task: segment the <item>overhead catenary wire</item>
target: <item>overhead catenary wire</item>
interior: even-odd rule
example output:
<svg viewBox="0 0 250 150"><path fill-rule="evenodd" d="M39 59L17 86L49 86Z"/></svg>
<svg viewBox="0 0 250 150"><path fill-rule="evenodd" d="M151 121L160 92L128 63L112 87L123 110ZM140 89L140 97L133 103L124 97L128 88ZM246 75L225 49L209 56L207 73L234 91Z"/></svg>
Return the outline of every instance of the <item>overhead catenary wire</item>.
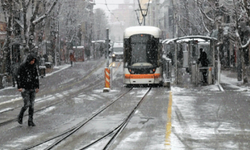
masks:
<svg viewBox="0 0 250 150"><path fill-rule="evenodd" d="M126 4L114 3L109 3L109 5L134 5L130 3ZM103 5L107 5L104 3L96 3L94 4Z"/></svg>
<svg viewBox="0 0 250 150"><path fill-rule="evenodd" d="M138 22L140 26L141 26L143 19L141 22L139 16L137 12L138 11L140 11L138 9L136 10L135 11L137 19Z"/></svg>
<svg viewBox="0 0 250 150"><path fill-rule="evenodd" d="M148 0L147 7L145 11L145 15L143 12L143 10L141 6L140 0L138 0L139 9L143 18L144 24L145 27L145 18L147 15L149 6L150 0ZM143 23L139 21L140 20L138 19L139 24L141 25Z"/></svg>
<svg viewBox="0 0 250 150"><path fill-rule="evenodd" d="M115 16L113 12L111 12L108 6L107 1L108 0L105 0L105 4L107 9L110 13L110 14L114 16L120 24L121 29L123 29L121 25L122 25L122 23L119 19L119 18Z"/></svg>

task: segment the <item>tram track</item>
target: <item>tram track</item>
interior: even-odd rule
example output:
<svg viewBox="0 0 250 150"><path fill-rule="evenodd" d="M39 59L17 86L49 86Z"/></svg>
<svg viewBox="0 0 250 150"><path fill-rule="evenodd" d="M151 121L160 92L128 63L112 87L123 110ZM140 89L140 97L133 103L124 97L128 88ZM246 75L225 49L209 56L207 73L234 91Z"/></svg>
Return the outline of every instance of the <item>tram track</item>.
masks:
<svg viewBox="0 0 250 150"><path fill-rule="evenodd" d="M122 99L127 95L127 96L135 91L133 88L131 88L126 90L126 92L122 93L119 97L112 101L110 101L93 114L86 119L85 119L81 122L75 126L63 132L58 135L51 138L43 142L28 148L26 149L35 149L38 147L42 147L42 149L50 150L53 149L61 149L60 144L63 143L68 143L64 141L66 141L71 138L77 132L81 132L82 129L93 121L106 111L109 111L110 107L116 103L122 103ZM114 127L100 136L88 143L84 144L84 146L81 145L79 149L83 150L89 148L95 144L107 138L109 138L107 143L103 146L103 150L108 150L109 148L112 144L115 139L116 139L126 126L140 105L151 90L151 88L148 88L146 92L144 94L136 103L136 105L133 105L129 112L123 120ZM41 146L45 144L45 147Z"/></svg>
<svg viewBox="0 0 250 150"><path fill-rule="evenodd" d="M82 127L89 122L95 117L101 113L116 101L121 97L131 90L130 88L129 90L124 93L121 95L116 99L98 110L96 110L98 111L87 118L87 119L82 122L81 122L73 127L58 135L43 142L31 147L27 148L28 149L32 149L37 147L48 142L60 137L61 138L45 149L51 149L67 138Z"/></svg>
<svg viewBox="0 0 250 150"><path fill-rule="evenodd" d="M109 148L117 137L118 135L119 137L119 135L127 125L129 122L131 118L132 118L136 111L139 107L145 98L151 90L151 87L141 99L130 113L126 119L125 118L124 122L122 122L117 131L111 138L108 143L107 143L103 149L104 150L108 150Z"/></svg>
<svg viewBox="0 0 250 150"><path fill-rule="evenodd" d="M104 106L100 106L97 110L91 111L95 113L91 115L83 120L83 122L78 123L75 125L73 127L71 123L71 127L66 129L61 130L60 129L60 133L52 133L48 134L43 137L43 141L38 141L33 143L33 146L29 145L30 147L23 149L40 149L39 147L45 145L50 145L49 147L43 148L42 149L53 149L62 143L87 124L92 120L98 116L98 112L102 113L105 109L108 109L108 107L117 101L122 97L129 94L125 94L127 93L133 89L126 88L126 92L124 93L120 96L113 102L113 100L107 100L106 105ZM107 139L106 137L110 138L109 142L104 147L104 149L108 149L109 147L120 133L121 133L126 126L130 119L133 115L136 110L136 108L138 108L140 104L137 104L136 106L131 112L126 119L125 119L116 126L111 129L110 132L106 132L103 136L98 138L93 142L89 142L89 144L83 144L86 146L80 145L81 149L85 149L88 147L90 147L96 143L97 143L103 139ZM86 91L95 89L95 87L99 86L103 83L101 78L95 78L98 80L93 81L92 79L88 79L92 81L88 85L84 85L84 88L79 88L79 90L77 91L70 92L68 95L64 96L63 100L59 98L57 98L57 100L50 102L49 105L45 105L44 107L40 107L40 109L36 109L35 113L38 113L44 111L49 108L60 104L72 98L71 94L75 95L79 94L83 91L86 92ZM71 83L71 86L65 87L59 87L63 89L65 90L60 90L58 89L57 93L66 90L71 87L78 86L82 82L86 81L82 79L82 81L79 80L73 83ZM0 123L0 126L5 125L16 120L16 118L14 118L10 120L5 122ZM87 75L83 77L87 79L87 76L89 75ZM150 91L149 89L147 93ZM14 108L17 109L18 107ZM38 106L38 104L35 105ZM112 136L112 138L109 137ZM141 100L142 101L143 97ZM43 100L39 101L40 102Z"/></svg>
<svg viewBox="0 0 250 150"><path fill-rule="evenodd" d="M72 90L70 94L76 94L82 91L87 91L92 89L96 87L101 85L103 79L99 78L94 78L97 80L93 80L90 84L86 85L82 85L94 72L102 67L102 62L101 64L92 70L86 75L80 79L64 86L58 87L58 88L53 90L49 90L41 91L41 92L37 94L37 98L42 97L42 95L52 95L55 93L63 93L64 91L69 89L75 86L80 87L78 90L73 91ZM3 103L0 107L2 108L8 108L0 112L1 115L5 115L6 114L11 113L16 110L20 111L18 110L23 106L19 104L22 100L22 98L18 99L14 100L16 101L11 101ZM44 106L41 107L35 110L35 113L37 113L47 109L53 106L56 106L66 101L59 98L55 98L55 100L53 100ZM14 121L16 121L16 116L15 118L11 118L4 121L0 122L0 126L1 126L5 125ZM48 100L46 100L46 97L35 101L36 105L39 105L36 103L43 103L43 101L47 103L48 103ZM62 94L64 98L62 98L68 100L70 96L64 95ZM7 107L7 106L10 104L15 106L10 108ZM25 118L28 115L24 115Z"/></svg>
<svg viewBox="0 0 250 150"><path fill-rule="evenodd" d="M64 96L63 100L59 98L55 98L55 100L50 100L53 102L49 102L51 103L44 105L46 106L41 106L40 108L36 109L34 113L42 112L43 111L51 107L58 105L62 103L66 103L64 102L70 99L69 97L71 96ZM75 91L73 91L69 94L77 94L85 90L92 89L98 86L100 86L102 80L100 79L95 81L94 82L87 86L83 88L79 88L79 90ZM14 121L16 121L16 118L12 118L3 122L0 122L0 126L5 125ZM4 114L22 107L23 106L18 106L14 107L4 112L1 113ZM34 103L43 103L43 101L45 102L44 100L39 100L41 101L37 101ZM23 116L25 117L29 115L27 115L27 114ZM48 100L46 100L46 102L47 104ZM35 104L37 105L39 104ZM40 104L42 105L44 104ZM40 106L36 106L38 107Z"/></svg>
<svg viewBox="0 0 250 150"><path fill-rule="evenodd" d="M42 89L38 94L37 92L36 97L40 97L45 95L49 95L59 92L64 91L71 88L75 86L77 86L77 84L81 84L93 74L96 70L100 69L103 65L103 63L100 63L97 67L93 69L87 74L80 79L75 81L71 83L69 83L65 85L57 85L59 86L55 89L47 89L42 91ZM10 101L2 103L1 107L6 107L6 105L15 103L16 102L20 101L22 100L21 96L20 98L18 98L13 102L14 101Z"/></svg>

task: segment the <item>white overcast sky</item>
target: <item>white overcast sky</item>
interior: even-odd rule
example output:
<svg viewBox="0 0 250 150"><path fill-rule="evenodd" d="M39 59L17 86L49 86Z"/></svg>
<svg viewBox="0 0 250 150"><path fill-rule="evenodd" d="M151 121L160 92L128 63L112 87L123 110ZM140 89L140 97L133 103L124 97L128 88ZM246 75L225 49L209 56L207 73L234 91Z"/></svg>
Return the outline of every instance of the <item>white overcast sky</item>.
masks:
<svg viewBox="0 0 250 150"><path fill-rule="evenodd" d="M94 5L94 9L99 8L103 9L105 12L109 10L112 10L118 8L118 4L120 4L124 3L125 0L95 0L96 5ZM132 0L130 0L130 3L132 3ZM107 6L105 4L107 3ZM107 8L108 6L108 8L107 10Z"/></svg>

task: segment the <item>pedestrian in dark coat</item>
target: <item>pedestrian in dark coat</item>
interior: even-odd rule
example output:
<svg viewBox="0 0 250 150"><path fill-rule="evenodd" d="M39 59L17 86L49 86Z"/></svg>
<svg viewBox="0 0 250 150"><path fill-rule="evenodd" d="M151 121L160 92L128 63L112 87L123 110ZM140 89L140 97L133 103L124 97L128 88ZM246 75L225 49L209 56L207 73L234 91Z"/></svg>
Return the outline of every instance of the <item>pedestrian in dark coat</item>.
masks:
<svg viewBox="0 0 250 150"><path fill-rule="evenodd" d="M35 96L36 94L39 90L39 76L36 64L37 59L36 58L33 54L29 54L27 57L25 62L20 65L17 72L17 86L19 93L20 91L23 98L24 104L24 105L21 109L19 114L18 117L18 123L21 124L22 124L23 115L27 108L29 108L29 113L28 126L35 126L34 122L33 121L34 106Z"/></svg>
<svg viewBox="0 0 250 150"><path fill-rule="evenodd" d="M71 68L73 65L73 61L75 61L74 54L72 53L70 53L70 58Z"/></svg>
<svg viewBox="0 0 250 150"><path fill-rule="evenodd" d="M200 56L197 63L199 63L197 64L201 63L201 66L204 67L208 67L209 62L207 56L207 55L203 48L200 48ZM207 69L201 69L201 70L203 77L203 83L207 83Z"/></svg>

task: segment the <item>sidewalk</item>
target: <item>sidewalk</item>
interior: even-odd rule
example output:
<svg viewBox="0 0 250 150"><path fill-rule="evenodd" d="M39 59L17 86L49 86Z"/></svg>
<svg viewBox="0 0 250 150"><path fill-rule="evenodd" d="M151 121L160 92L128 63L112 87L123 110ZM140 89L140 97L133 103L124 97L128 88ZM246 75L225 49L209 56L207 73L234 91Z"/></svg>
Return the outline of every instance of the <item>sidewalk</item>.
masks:
<svg viewBox="0 0 250 150"><path fill-rule="evenodd" d="M221 70L220 81L222 83L230 84L237 87L241 88L243 90L248 90L250 86L250 76L248 76L248 79L249 83L243 84L243 81L238 81L237 76L237 72L234 70Z"/></svg>

